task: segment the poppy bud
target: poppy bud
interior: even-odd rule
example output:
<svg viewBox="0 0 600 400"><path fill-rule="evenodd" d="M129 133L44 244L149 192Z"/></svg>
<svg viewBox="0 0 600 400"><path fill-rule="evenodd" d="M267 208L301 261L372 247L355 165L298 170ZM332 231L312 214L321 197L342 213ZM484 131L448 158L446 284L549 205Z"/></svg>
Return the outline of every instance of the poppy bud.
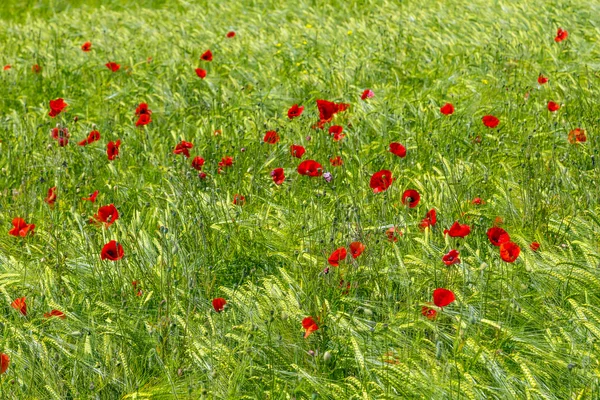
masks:
<svg viewBox="0 0 600 400"><path fill-rule="evenodd" d="M324 361L327 362L331 359L332 356L330 352L328 351L326 351L323 356Z"/></svg>

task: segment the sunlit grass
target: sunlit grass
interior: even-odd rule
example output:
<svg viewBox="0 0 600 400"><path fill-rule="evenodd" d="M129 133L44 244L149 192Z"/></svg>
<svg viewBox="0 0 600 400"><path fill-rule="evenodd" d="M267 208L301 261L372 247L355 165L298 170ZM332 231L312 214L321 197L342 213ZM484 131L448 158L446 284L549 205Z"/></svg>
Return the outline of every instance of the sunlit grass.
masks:
<svg viewBox="0 0 600 400"><path fill-rule="evenodd" d="M36 225L34 237L16 238L0 231L0 289L5 303L0 351L10 356L10 367L0 378L2 398L85 399L253 398L258 399L478 398L589 399L598 398L600 320L598 124L600 84L598 5L580 0L547 3L507 1L411 2L187 2L181 1L101 2L30 1L27 7L12 0L1 7L0 64L13 67L0 73L0 224L7 233L15 216ZM335 143L325 130L312 129L319 118L317 98L351 104L334 118L347 137ZM498 218L522 252L515 263L503 262L485 234ZM332 181L298 175L290 144L306 146L304 159L318 160L333 177ZM420 313L438 287L452 289L457 299L430 321ZM324 273L330 252L358 240L366 245L364 254ZM101 205L115 204L121 216L108 230L88 223ZM396 178L389 190L375 195L369 186L370 175L385 168ZM126 257L116 262L100 260L101 248L112 239L122 244ZM456 220L471 225L471 234L462 240L442 235ZM153 112L150 125L136 128L135 108L145 101ZM67 127L71 136L67 147L59 147L49 132L57 123ZM406 208L400 200L405 189L416 189L422 197L417 208ZM55 119L48 117L48 101L61 97L70 105ZM319 329L304 339L301 320L308 315L318 319ZM437 209L437 225L424 231L418 226L430 208ZM171 153L181 139L193 143L190 159ZM461 264L445 267L440 258L453 248L460 252ZM586 143L569 144L568 133L577 127L587 130ZM108 162L105 144L121 139L120 157ZM197 154L206 159L204 180L189 165ZM76 146L95 127L101 134L101 140L85 147ZM27 317L10 307L12 300L27 296ZM501 119L497 129L485 128L480 119L489 113ZM289 121L286 112L293 103L305 106L302 116ZM387 151L391 141L407 146L405 159ZM218 296L228 300L224 313L215 313L210 301ZM273 146L262 142L267 130L277 130L281 140ZM270 172L283 167L286 181L275 186ZM50 187L58 187L55 207L43 202ZM569 31L568 39L558 44L553 39L559 26ZM52 308L65 312L66 319L43 319ZM394 244L385 235L392 226L403 234ZM233 166L217 173L224 156L234 157ZM445 117L438 109L450 101L456 113ZM215 54L212 63L198 59L207 48ZM115 74L104 66L109 60L122 65ZM344 164L333 168L328 159L341 155ZM376 96L362 102L363 89L372 89ZM547 101L559 102L561 110L548 112ZM236 193L246 197L244 206L232 204ZM81 200L98 189L96 204ZM85 41L92 41L92 52L80 51ZM208 70L205 80L195 74L198 67ZM539 73L550 78L547 84L537 84ZM537 253L530 249L531 242L541 243Z"/></svg>

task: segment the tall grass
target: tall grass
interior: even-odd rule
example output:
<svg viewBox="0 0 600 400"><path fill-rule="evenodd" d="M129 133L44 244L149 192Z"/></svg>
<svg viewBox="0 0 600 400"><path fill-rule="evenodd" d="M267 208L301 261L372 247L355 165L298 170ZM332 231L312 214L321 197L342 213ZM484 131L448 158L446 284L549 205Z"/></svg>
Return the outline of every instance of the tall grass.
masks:
<svg viewBox="0 0 600 400"><path fill-rule="evenodd" d="M34 237L17 238L0 233L1 351L11 356L10 367L0 380L2 399L218 399L333 399L406 398L591 399L599 397L600 286L598 128L600 5L581 0L538 3L529 1L381 2L254 1L242 2L82 2L9 0L1 10L0 63L13 67L0 73L0 223L7 232L16 215L36 225ZM334 122L345 127L346 139L335 143L325 131L311 129L318 118L315 99L350 102L350 109L337 115ZM498 216L522 251L515 264L504 263L485 235ZM332 182L298 175L288 147L293 143L306 146L305 159L316 159L334 176ZM367 245L364 255L324 274L330 252L357 240ZM431 321L420 313L438 286L453 290L458 299ZM189 160L171 153L181 139L194 143L191 153L206 158L206 180L199 179ZM99 206L112 203L119 209L120 219L106 230L87 223ZM375 195L368 186L371 174L389 168L396 179L388 191ZM125 257L115 263L99 259L102 246L112 238L123 244ZM136 129L135 107L145 101L153 111L151 125ZM472 233L463 240L442 235L456 220L472 225ZM70 145L60 148L48 133L58 122L70 129ZM57 119L48 118L48 101L62 96L70 106ZM407 209L400 201L405 189L417 189L423 198L417 208ZM300 320L309 315L319 319L319 329L305 340ZM431 207L438 211L437 225L424 233L418 225ZM122 139L120 158L107 162L106 142ZM585 128L588 142L574 145L566 141L570 129ZM440 258L453 247L460 251L461 264L445 267ZM26 295L29 309L26 318L10 307L12 300ZM103 139L84 148L76 145L96 126ZM480 124L484 114L495 114L502 121L496 130ZM276 187L269 174L276 167L285 168L286 182ZM282 140L274 146L261 142L266 130L277 130ZM303 116L289 121L286 111L294 103L306 106ZM53 210L43 200L49 187L57 186L58 199ZM402 160L387 150L395 140L409 149ZM210 304L214 297L227 298L226 311L216 314ZM384 231L393 225L403 232L397 243L389 242ZM234 156L234 165L219 175L217 163L225 156ZM569 39L558 44L553 40L558 26L569 30ZM451 116L440 115L439 106L452 101L457 111ZM66 320L41 317L53 308L65 312ZM215 54L211 63L198 60L207 48ZM555 114L546 109L550 99L563 105ZM103 65L111 60L122 64L115 74ZM369 87L376 97L362 102L359 95ZM245 206L232 205L234 194L246 196ZM96 204L80 200L99 189ZM329 158L340 155L345 163L330 167ZM201 81L193 70L206 67L208 76ZM79 48L88 39L94 46L89 54ZM540 72L551 79L544 86L536 83ZM528 248L533 240L542 244L536 253ZM486 203L473 206L475 196Z"/></svg>

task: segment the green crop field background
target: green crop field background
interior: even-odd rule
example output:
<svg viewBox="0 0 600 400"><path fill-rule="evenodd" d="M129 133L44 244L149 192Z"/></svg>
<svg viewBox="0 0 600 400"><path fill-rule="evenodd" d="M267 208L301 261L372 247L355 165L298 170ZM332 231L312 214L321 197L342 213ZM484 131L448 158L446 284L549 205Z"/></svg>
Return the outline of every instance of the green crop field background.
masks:
<svg viewBox="0 0 600 400"><path fill-rule="evenodd" d="M131 1L3 0L0 5L0 140L0 368L0 399L600 399L600 2L584 0L530 1L459 0L455 1L205 1L163 0ZM320 129L317 99L348 104ZM395 178L385 191L374 193L371 176L383 169ZM366 246L361 255L333 260L331 254L357 241ZM116 261L101 258L107 242L121 244L124 256ZM314 178L298 173L299 164L313 159L322 166ZM136 108L144 102L152 112L150 123L136 127ZM508 233L499 249L486 234L495 225ZM432 295L439 287L453 292L455 301L441 305ZM457 221L471 228L465 238L444 233ZM113 204L119 213L97 224L100 207ZM516 261L505 261L506 242L521 248ZM58 115L50 116L50 101L62 98L67 105ZM36 228L12 235L15 217ZM410 208L402 194L412 188L421 200ZM106 146L120 140L119 155L109 161ZM390 143L401 143L407 150L404 158L391 153ZM290 120L287 112L295 103L305 108L301 115ZM301 160L289 153L293 143L307 149ZM446 265L441 258L457 249L459 261ZM93 129L100 133L100 140L80 147ZM281 167L286 180L276 185L271 173ZM499 118L493 129L481 122L486 114ZM182 141L191 143L189 158L176 149ZM279 140L272 144L264 141L265 133L276 130ZM196 156L206 160L200 171L190 165ZM329 135L330 126L341 126L344 137ZM423 221L432 208L438 214L435 223ZM569 32L565 40L555 41L559 27ZM439 111L448 102L455 108L449 116ZM226 300L224 309L212 306L215 298ZM111 61L121 66L114 73L105 65ZM213 61L200 59L210 48ZM224 157L232 157L232 166L222 166ZM96 201L82 200L98 190ZM360 98L368 88L375 96Z"/></svg>

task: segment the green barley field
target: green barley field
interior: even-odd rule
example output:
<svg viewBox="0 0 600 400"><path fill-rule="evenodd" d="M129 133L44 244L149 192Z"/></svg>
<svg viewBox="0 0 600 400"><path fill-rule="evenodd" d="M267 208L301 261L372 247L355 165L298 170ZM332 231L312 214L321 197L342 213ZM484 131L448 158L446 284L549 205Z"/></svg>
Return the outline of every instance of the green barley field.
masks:
<svg viewBox="0 0 600 400"><path fill-rule="evenodd" d="M0 5L0 264L0 399L600 399L600 4L597 0L317 1L249 0L237 1L151 0L3 0Z"/></svg>

